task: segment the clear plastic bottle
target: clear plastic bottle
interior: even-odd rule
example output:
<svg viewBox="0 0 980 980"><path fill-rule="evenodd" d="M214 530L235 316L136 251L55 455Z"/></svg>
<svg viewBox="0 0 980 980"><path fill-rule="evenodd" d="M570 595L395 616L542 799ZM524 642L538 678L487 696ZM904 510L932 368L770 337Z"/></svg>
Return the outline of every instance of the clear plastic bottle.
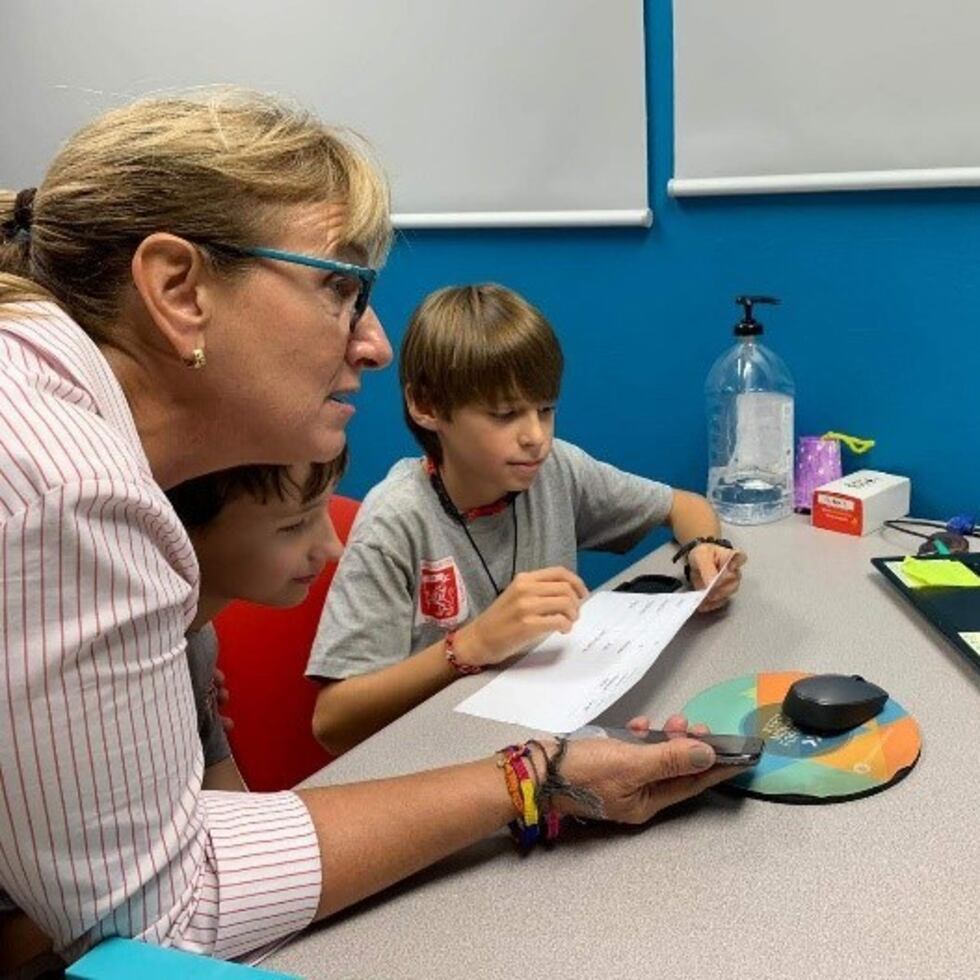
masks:
<svg viewBox="0 0 980 980"><path fill-rule="evenodd" d="M738 342L715 362L705 382L709 464L707 495L722 520L734 524L759 524L777 520L793 512L794 382L783 360L759 341L764 328L753 316L753 304L779 302L775 297L740 296L735 300L744 307L743 319L733 329Z"/></svg>

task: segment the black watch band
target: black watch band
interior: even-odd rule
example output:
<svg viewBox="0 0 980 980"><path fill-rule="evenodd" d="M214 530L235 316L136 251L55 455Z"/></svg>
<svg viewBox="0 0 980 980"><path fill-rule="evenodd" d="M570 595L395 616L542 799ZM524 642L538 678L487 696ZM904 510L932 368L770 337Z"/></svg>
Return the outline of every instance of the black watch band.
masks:
<svg viewBox="0 0 980 980"><path fill-rule="evenodd" d="M729 549L734 549L733 544L728 539L709 536L699 536L689 541L678 550L672 559L672 563L675 563L682 558L686 557L694 548L701 544L714 544Z"/></svg>

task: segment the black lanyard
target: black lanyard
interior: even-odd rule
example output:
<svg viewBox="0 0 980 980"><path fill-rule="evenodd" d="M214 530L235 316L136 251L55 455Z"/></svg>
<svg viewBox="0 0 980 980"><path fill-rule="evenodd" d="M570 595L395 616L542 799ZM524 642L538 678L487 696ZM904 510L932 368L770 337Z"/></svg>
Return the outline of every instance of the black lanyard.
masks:
<svg viewBox="0 0 980 980"><path fill-rule="evenodd" d="M469 542L477 556L491 584L496 596L500 596L502 591L495 580L481 551L469 530L466 516L459 512L448 493L437 469L433 468L430 474L430 481L444 511L461 526ZM513 528L513 543L511 583L516 575L516 567L518 544L518 527L515 500L518 494L515 492L508 495L509 499L507 504L511 509Z"/></svg>

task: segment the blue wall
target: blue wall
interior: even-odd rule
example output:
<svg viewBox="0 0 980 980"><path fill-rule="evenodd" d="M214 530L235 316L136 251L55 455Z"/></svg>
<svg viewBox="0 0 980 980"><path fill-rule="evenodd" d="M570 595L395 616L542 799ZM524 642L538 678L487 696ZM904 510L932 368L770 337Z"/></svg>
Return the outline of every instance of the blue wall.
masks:
<svg viewBox="0 0 980 980"><path fill-rule="evenodd" d="M397 349L409 312L427 291L449 283L492 279L516 288L542 309L560 333L568 364L558 418L559 434L617 465L691 489L704 489L706 455L702 387L709 366L731 341L736 292L770 292L783 298L782 307L764 311L768 343L787 361L797 384L797 432L810 434L836 429L876 438L879 444L861 463L912 477L914 514L936 517L980 509L980 402L975 381L980 310L980 190L854 193L672 200L665 193L672 170L672 55L670 5L666 0L648 0L648 97L653 229L410 232L397 243L377 290L377 308ZM401 422L395 371L368 379L351 432L353 463L344 491L361 497L397 456L416 451ZM624 565L622 557L586 556L581 567L592 585Z"/></svg>

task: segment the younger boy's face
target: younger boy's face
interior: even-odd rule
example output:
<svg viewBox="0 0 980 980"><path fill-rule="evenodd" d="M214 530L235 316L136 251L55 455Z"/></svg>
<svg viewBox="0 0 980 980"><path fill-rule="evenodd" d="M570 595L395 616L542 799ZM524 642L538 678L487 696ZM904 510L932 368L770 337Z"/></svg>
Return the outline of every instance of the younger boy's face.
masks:
<svg viewBox="0 0 980 980"><path fill-rule="evenodd" d="M310 587L328 562L339 558L343 549L328 514L327 503L332 488L305 504L301 501L299 492L287 481L286 500L273 496L263 503L247 494L240 494L229 501L214 520L203 528L190 532L200 566L202 596L249 600L260 604L281 607L297 605L305 599ZM309 466L290 466L290 479L302 488L307 477Z"/></svg>
<svg viewBox="0 0 980 980"><path fill-rule="evenodd" d="M534 481L541 466L551 451L554 433L555 406L550 403L532 403L522 401L504 403L494 406L471 405L454 410L451 419L439 419L435 427L442 446L444 470L481 503L489 503L509 492L527 490Z"/></svg>

